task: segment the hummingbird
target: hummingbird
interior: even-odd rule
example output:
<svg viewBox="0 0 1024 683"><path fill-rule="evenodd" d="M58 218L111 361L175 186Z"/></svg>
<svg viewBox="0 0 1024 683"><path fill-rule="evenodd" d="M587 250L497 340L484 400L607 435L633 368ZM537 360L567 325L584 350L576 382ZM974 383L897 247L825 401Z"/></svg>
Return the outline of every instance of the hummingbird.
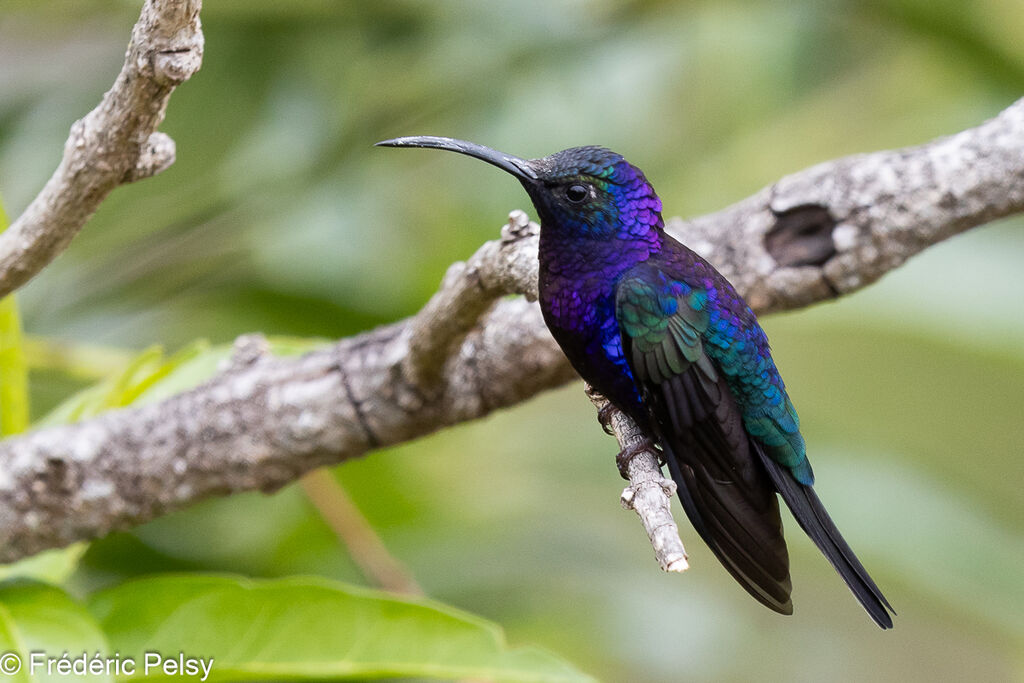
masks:
<svg viewBox="0 0 1024 683"><path fill-rule="evenodd" d="M784 501L799 524L839 574L877 626L891 629L893 609L840 533L813 488L814 479L798 417L770 351L768 340L754 313L728 280L703 258L665 232L661 201L642 171L605 147L573 147L539 159L524 159L471 142L442 137L414 136L381 141L377 146L435 148L472 156L506 171L520 181L539 215L539 302L547 327L579 375L638 425L671 472L683 508L695 530L734 579L759 602L780 614L792 614L791 581L778 497ZM637 450L619 453L619 470Z"/></svg>

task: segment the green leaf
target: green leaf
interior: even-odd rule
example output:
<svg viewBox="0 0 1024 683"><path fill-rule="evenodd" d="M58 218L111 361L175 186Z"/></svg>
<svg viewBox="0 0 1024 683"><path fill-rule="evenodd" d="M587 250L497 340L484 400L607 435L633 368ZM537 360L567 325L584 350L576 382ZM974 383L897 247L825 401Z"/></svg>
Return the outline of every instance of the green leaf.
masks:
<svg viewBox="0 0 1024 683"><path fill-rule="evenodd" d="M11 652L16 653L20 660L20 671L3 676L5 681L19 682L26 681L114 681L113 677L105 673L98 675L60 675L55 668L48 674L45 660L32 669L32 652L43 653L43 657L61 657L66 651L71 660L100 653L104 655L113 654L93 616L83 607L58 588L49 585L26 581L13 581L0 585L0 654L0 668L4 673L13 672Z"/></svg>
<svg viewBox="0 0 1024 683"><path fill-rule="evenodd" d="M16 296L12 294L0 300L0 435L6 436L26 431L29 422L28 372L22 340L22 331L20 315Z"/></svg>
<svg viewBox="0 0 1024 683"><path fill-rule="evenodd" d="M535 648L508 648L499 626L433 601L400 597L316 578L261 580L205 575L165 575L135 580L93 595L88 607L103 626L114 650L141 662L146 651L172 656L215 658L209 680L329 680L392 677L419 677L508 681L588 681L592 679L553 655ZM147 680L163 677L152 671Z"/></svg>
<svg viewBox="0 0 1024 683"><path fill-rule="evenodd" d="M0 300L0 437L19 433L27 429L29 422L28 370L24 351L22 325L16 296L12 294ZM7 229L8 221L0 201L0 233Z"/></svg>
<svg viewBox="0 0 1024 683"><path fill-rule="evenodd" d="M79 542L63 548L48 550L7 565L0 565L0 580L5 580L17 577L35 579L55 584L63 584L77 568L79 560L89 546L84 542Z"/></svg>

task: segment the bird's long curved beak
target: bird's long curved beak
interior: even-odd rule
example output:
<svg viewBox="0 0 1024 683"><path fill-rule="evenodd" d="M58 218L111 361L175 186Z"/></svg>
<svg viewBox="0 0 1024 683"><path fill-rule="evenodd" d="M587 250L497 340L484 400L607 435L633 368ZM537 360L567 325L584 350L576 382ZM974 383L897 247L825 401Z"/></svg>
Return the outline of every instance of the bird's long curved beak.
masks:
<svg viewBox="0 0 1024 683"><path fill-rule="evenodd" d="M451 151L477 158L504 170L523 181L534 181L539 177L529 161L471 142L444 137L428 136L412 136L410 137L401 137L379 142L375 146L433 148Z"/></svg>

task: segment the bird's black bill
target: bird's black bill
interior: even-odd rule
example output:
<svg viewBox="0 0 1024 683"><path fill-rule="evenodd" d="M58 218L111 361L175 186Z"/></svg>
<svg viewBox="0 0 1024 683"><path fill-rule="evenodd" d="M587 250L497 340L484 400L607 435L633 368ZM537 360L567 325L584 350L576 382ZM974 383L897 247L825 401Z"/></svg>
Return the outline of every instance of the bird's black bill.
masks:
<svg viewBox="0 0 1024 683"><path fill-rule="evenodd" d="M428 136L412 136L392 139L379 142L375 146L433 148L451 151L477 158L504 170L522 180L536 180L537 176L529 161L471 142L444 137Z"/></svg>

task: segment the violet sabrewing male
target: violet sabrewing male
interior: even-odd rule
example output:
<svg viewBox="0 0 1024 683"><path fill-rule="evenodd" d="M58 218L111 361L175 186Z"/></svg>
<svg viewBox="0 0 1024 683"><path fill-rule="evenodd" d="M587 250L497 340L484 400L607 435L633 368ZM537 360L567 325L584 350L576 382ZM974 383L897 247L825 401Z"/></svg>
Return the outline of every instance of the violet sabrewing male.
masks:
<svg viewBox="0 0 1024 683"><path fill-rule="evenodd" d="M578 373L616 407L630 416L658 447L678 487L679 498L692 525L732 576L758 601L781 614L792 614L789 562L776 493L781 496L800 525L842 577L871 618L882 628L892 628L891 606L843 538L813 490L814 479L800 431L798 417L770 353L768 340L751 309L714 266L664 232L661 201L642 172L617 154L600 147L577 147L529 161L469 142L440 137L401 137L377 143L382 146L436 148L458 152L490 163L517 177L529 195L540 218L539 301L548 328Z"/></svg>

